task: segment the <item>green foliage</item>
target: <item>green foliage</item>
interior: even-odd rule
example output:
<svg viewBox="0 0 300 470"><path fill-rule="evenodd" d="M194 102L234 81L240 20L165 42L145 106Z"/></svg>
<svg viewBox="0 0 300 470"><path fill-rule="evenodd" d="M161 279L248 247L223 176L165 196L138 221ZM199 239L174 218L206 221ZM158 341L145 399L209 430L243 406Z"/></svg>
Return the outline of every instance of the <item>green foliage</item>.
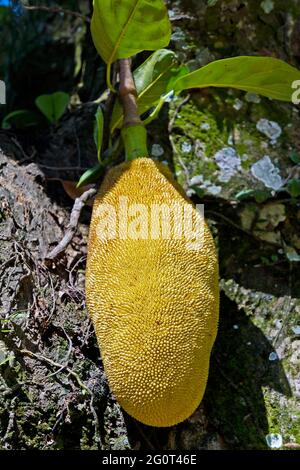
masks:
<svg viewBox="0 0 300 470"><path fill-rule="evenodd" d="M64 113L69 103L70 98L68 94L63 92L56 92L52 94L41 95L35 99L35 104L39 109L49 121L50 123L54 123L58 121Z"/></svg>
<svg viewBox="0 0 300 470"><path fill-rule="evenodd" d="M65 111L69 102L69 95L63 92L58 92L48 95L42 95L36 98L35 102L37 107L50 123L54 123L58 121ZM8 129L12 128L21 129L39 125L43 123L43 117L37 112L25 109L16 110L5 116L2 122L2 129Z"/></svg>
<svg viewBox="0 0 300 470"><path fill-rule="evenodd" d="M2 122L2 129L8 129L12 128L21 129L30 127L35 126L40 123L40 116L36 113L32 111L26 110L17 110L12 112L5 116Z"/></svg>
<svg viewBox="0 0 300 470"><path fill-rule="evenodd" d="M292 152L289 157L290 157L290 159L293 163L298 164L300 163L300 155L296 152Z"/></svg>
<svg viewBox="0 0 300 470"><path fill-rule="evenodd" d="M192 186L193 191L194 190L196 194L200 199L204 197L205 196L205 192L204 189L200 188L196 186Z"/></svg>
<svg viewBox="0 0 300 470"><path fill-rule="evenodd" d="M145 119L143 120L143 124L146 125L147 125L157 118L163 106L167 101L167 100L171 99L174 93L175 92L171 91L170 92L164 95L162 95L157 104L154 108L150 115Z"/></svg>
<svg viewBox="0 0 300 470"><path fill-rule="evenodd" d="M300 179L298 178L294 178L290 180L287 187L289 193L292 197L296 198L300 196Z"/></svg>
<svg viewBox="0 0 300 470"><path fill-rule="evenodd" d="M97 154L98 160L100 163L101 159L101 150L103 137L104 119L104 118L101 106L99 106L95 114L94 132L93 137L94 135L94 140L97 150Z"/></svg>
<svg viewBox="0 0 300 470"><path fill-rule="evenodd" d="M245 190L240 191L237 195L236 193L235 199L240 200L238 201L246 200L252 198L254 198L257 203L262 203L269 199L271 195L270 191L264 190L245 189L247 190Z"/></svg>
<svg viewBox="0 0 300 470"><path fill-rule="evenodd" d="M146 0L104 0L94 0L94 7L91 28L92 35L95 46L99 54L108 65L118 59L130 57L144 50L155 50L167 46L170 40L171 29L166 8L162 0L153 0L150 2Z"/></svg>
<svg viewBox="0 0 300 470"><path fill-rule="evenodd" d="M102 164L98 163L98 164L91 168L85 171L85 172L80 178L78 182L76 187L79 188L88 184L95 183L93 182L97 181L104 172L105 168Z"/></svg>
<svg viewBox="0 0 300 470"><path fill-rule="evenodd" d="M262 262L265 266L271 266L277 263L279 259L278 255L274 254L273 253L270 257L270 258L263 256L260 257L260 258Z"/></svg>
<svg viewBox="0 0 300 470"><path fill-rule="evenodd" d="M133 74L138 96L137 99L138 110L140 115L144 113L152 107L155 106L162 96L171 90L176 79L182 75L188 72L187 67L179 64L178 60L175 53L166 49L162 49L155 52L142 64L135 70ZM121 105L119 101L117 101L114 108L111 120L111 127L112 131L121 126L123 113Z"/></svg>
<svg viewBox="0 0 300 470"><path fill-rule="evenodd" d="M236 198L239 202L240 201L251 198L253 195L254 197L255 190L251 189L247 189L239 192L235 195L235 200Z"/></svg>
<svg viewBox="0 0 300 470"><path fill-rule="evenodd" d="M300 72L296 69L283 61L270 57L250 57L243 56L220 60L211 63L202 68L181 77L175 82L175 91L180 91L191 88L220 87L226 87L238 89L259 94L267 97L284 101L292 101L292 96L294 91L292 87L293 82L300 79Z"/></svg>
<svg viewBox="0 0 300 470"><path fill-rule="evenodd" d="M262 203L268 200L271 196L271 192L267 190L254 190L254 194L253 195L257 203Z"/></svg>

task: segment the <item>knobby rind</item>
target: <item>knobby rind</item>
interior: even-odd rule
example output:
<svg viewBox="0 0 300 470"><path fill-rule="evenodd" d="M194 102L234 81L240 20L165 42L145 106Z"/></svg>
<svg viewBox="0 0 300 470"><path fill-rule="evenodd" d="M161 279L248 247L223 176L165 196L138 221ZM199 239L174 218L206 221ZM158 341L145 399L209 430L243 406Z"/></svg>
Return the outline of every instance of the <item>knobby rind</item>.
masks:
<svg viewBox="0 0 300 470"><path fill-rule="evenodd" d="M210 231L203 219L203 242L198 248L190 249L185 234L177 239L164 237L162 232L155 238L131 239L120 222L118 235L111 239L101 239L100 229L105 215L102 204L108 204L119 211L120 197L127 201L127 210L134 204L143 204L148 215L154 204L171 205L175 203L184 208L192 208L193 219L199 221L200 215L176 185L166 167L147 158L139 158L120 165L109 171L100 189L94 205L89 238L86 283L87 306L93 321L105 368L111 388L120 403L128 413L143 423L154 426L171 426L189 417L201 402L207 382L210 355L217 331L219 305L217 256ZM111 228L117 220L111 213L108 217L108 224Z"/></svg>

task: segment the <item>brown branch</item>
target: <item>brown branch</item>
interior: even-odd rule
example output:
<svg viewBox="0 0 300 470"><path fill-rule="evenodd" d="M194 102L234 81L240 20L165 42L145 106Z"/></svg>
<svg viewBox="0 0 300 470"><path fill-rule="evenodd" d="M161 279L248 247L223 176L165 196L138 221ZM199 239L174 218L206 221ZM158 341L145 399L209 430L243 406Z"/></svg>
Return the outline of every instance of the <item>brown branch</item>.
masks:
<svg viewBox="0 0 300 470"><path fill-rule="evenodd" d="M39 5L41 6L31 6L23 5L22 3L23 8L27 10L44 11L50 13L61 13L74 16L82 19L86 22L90 23L90 18L78 12L73 11L68 9L64 9L60 7L50 7Z"/></svg>
<svg viewBox="0 0 300 470"><path fill-rule="evenodd" d="M137 93L131 69L131 59L119 59L120 73L120 77L119 96L122 103L124 112L124 116L123 127L126 127L134 125L141 124L142 122L139 115L136 101Z"/></svg>
<svg viewBox="0 0 300 470"><path fill-rule="evenodd" d="M92 188L83 193L80 197L75 200L72 210L69 223L67 227L66 232L63 238L55 248L51 252L46 255L45 260L53 260L59 256L67 247L72 240L77 228L80 215L83 208L87 201L93 197L97 192L97 190Z"/></svg>

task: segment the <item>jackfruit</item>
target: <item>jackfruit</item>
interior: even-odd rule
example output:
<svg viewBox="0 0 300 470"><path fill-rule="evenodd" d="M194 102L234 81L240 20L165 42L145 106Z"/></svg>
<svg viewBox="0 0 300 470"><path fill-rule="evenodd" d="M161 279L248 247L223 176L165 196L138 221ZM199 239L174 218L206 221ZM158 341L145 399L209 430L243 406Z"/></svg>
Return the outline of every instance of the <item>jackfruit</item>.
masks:
<svg viewBox="0 0 300 470"><path fill-rule="evenodd" d="M120 404L128 414L147 425L164 427L174 425L188 418L200 404L206 387L211 350L217 333L219 302L217 257L213 239L205 221L174 180L165 165L156 163L148 158L138 158L114 167L107 173L94 203L89 235L86 280L86 294L87 306L92 319L110 387ZM202 226L202 238L197 238L192 226L185 221L179 228L184 212L192 214L193 221ZM175 211L167 213L170 207L177 207L181 217L175 216ZM159 214L154 223L149 215ZM189 226L183 234L183 224ZM125 211L128 217L125 222Z"/></svg>

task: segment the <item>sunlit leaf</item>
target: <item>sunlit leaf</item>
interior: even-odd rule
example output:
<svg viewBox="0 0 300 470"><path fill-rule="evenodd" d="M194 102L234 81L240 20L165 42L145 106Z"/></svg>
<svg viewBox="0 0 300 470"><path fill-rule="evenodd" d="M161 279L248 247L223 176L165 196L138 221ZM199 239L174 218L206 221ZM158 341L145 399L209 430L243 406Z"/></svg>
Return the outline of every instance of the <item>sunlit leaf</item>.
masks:
<svg viewBox="0 0 300 470"><path fill-rule="evenodd" d="M106 63L110 64L116 60L122 58L127 58L132 56L143 50L154 50L167 46L170 40L171 29L167 11L165 6L163 0L94 0L94 7L91 25L91 30L94 43L98 52Z"/></svg>
<svg viewBox="0 0 300 470"><path fill-rule="evenodd" d="M253 196L255 192L255 190L251 189L244 189L246 190L242 190L235 195L235 199L236 199L240 201L247 199Z"/></svg>
<svg viewBox="0 0 300 470"><path fill-rule="evenodd" d="M238 89L259 94L267 97L284 101L292 101L292 96L295 91L292 86L294 82L300 79L300 71L281 60L270 57L248 57L242 56L233 58L220 60L211 63L195 71L181 77L175 82L175 90L179 91L190 88L219 87L226 87Z"/></svg>
<svg viewBox="0 0 300 470"><path fill-rule="evenodd" d="M102 165L98 163L98 164L91 168L85 171L85 172L80 178L76 186L78 188L93 183L98 180L103 173L105 169L106 168Z"/></svg>
<svg viewBox="0 0 300 470"><path fill-rule="evenodd" d="M145 119L143 120L143 124L146 126L150 123L155 119L157 118L163 106L167 101L171 100L174 94L174 93L172 90L164 95L162 95L157 104L154 108L150 115Z"/></svg>

